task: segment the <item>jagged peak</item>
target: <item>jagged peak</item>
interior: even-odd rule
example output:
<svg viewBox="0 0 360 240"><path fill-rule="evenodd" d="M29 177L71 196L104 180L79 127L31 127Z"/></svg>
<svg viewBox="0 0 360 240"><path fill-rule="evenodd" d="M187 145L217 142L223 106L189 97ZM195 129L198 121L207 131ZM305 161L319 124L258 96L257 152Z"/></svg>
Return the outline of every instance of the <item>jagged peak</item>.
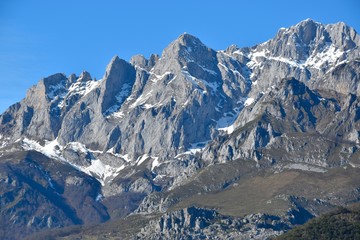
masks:
<svg viewBox="0 0 360 240"><path fill-rule="evenodd" d="M233 44L229 46L225 51L227 53L233 53L235 51L239 50L240 48L235 44Z"/></svg>
<svg viewBox="0 0 360 240"><path fill-rule="evenodd" d="M316 34L319 34L319 30L320 28L322 34L327 34L324 32L328 32L333 38L336 35L342 35L352 37L350 38L355 39L356 35L357 35L356 30L351 27L344 22L339 22L332 24L323 24L312 19L308 18L294 25L287 28L280 28L279 33L278 31L277 37L284 37L284 35L295 34L295 32L298 36L302 36L306 35L307 38L311 35L311 37L316 37Z"/></svg>
<svg viewBox="0 0 360 240"><path fill-rule="evenodd" d="M111 72L116 71L123 65L129 64L130 66L130 63L129 63L115 55L111 60L109 64L107 65L105 74L104 78L106 78L110 76Z"/></svg>
<svg viewBox="0 0 360 240"><path fill-rule="evenodd" d="M343 30L347 29L352 28L344 22L342 21L336 23L330 24L325 25L329 28L336 27L338 27L345 29Z"/></svg>
<svg viewBox="0 0 360 240"><path fill-rule="evenodd" d="M343 22L338 22L338 23L326 25L326 30L329 34L331 38L332 42L336 44L336 46L344 50L347 50L355 48L356 46L360 46L360 38L358 34L355 29Z"/></svg>
<svg viewBox="0 0 360 240"><path fill-rule="evenodd" d="M288 59L298 61L307 61L309 58L314 57L319 53L329 51L338 51L336 57L333 53L333 58L344 57L339 53L353 49L360 45L360 38L354 29L350 27L343 22L332 24L323 24L309 18L287 28L280 28L275 37L264 43L254 46L252 49L259 52L263 51L268 53L270 56L287 58Z"/></svg>
<svg viewBox="0 0 360 240"><path fill-rule="evenodd" d="M287 34L297 32L301 29L312 27L320 27L324 26L323 24L314 20L310 18L308 18L299 22L294 25L287 27L281 27L278 32L278 36L280 34Z"/></svg>
<svg viewBox="0 0 360 240"><path fill-rule="evenodd" d="M209 66L208 62L212 60L216 56L216 52L202 43L200 39L192 35L187 33L182 33L177 39L172 42L166 47L162 53L161 59L158 61L159 65L155 63L154 71L158 71L158 74L165 71L181 71L183 67L188 65L188 63L195 63L209 69L213 70L214 66ZM165 68L158 66L165 66Z"/></svg>
<svg viewBox="0 0 360 240"><path fill-rule="evenodd" d="M140 65L138 66L145 65L147 60L144 55L140 54L139 54L132 56L130 60L130 63L134 65Z"/></svg>
<svg viewBox="0 0 360 240"><path fill-rule="evenodd" d="M115 64L120 61L120 60L119 56L115 55L115 56L111 58L113 59L111 59L109 64L107 65L110 66L111 66Z"/></svg>
<svg viewBox="0 0 360 240"><path fill-rule="evenodd" d="M355 29L348 25L344 22L336 22L338 23L331 24L327 24L326 27L327 31L331 32L335 31L341 33L339 34L351 35L349 34L354 35L351 37L355 37L353 36L358 34L357 33Z"/></svg>
<svg viewBox="0 0 360 240"><path fill-rule="evenodd" d="M177 39L170 44L171 45L178 45L188 47L204 46L205 46L200 39L195 36L185 32L186 33L181 34Z"/></svg>
<svg viewBox="0 0 360 240"><path fill-rule="evenodd" d="M296 36L302 43L307 44L308 44L315 39L319 31L317 30L322 29L324 29L324 25L309 18L300 22L295 25L291 26L288 28L280 28L280 29L275 39L277 39L275 40L287 38L289 36Z"/></svg>
<svg viewBox="0 0 360 240"><path fill-rule="evenodd" d="M70 74L68 78L68 82L71 84L75 82L76 82L77 78L76 74L75 73L71 73L73 74Z"/></svg>
<svg viewBox="0 0 360 240"><path fill-rule="evenodd" d="M138 54L131 57L130 62L133 66L137 66L144 69L149 71L156 63L159 59L159 55L155 54L151 54L150 58L148 60L144 55L140 54Z"/></svg>
<svg viewBox="0 0 360 240"><path fill-rule="evenodd" d="M301 21L295 25L295 27L298 26L298 27L301 26L316 25L322 25L322 23L316 21L310 18L308 18L306 19Z"/></svg>
<svg viewBox="0 0 360 240"><path fill-rule="evenodd" d="M85 82L91 80L92 78L89 72L85 71L83 71L80 75L77 81Z"/></svg>
<svg viewBox="0 0 360 240"><path fill-rule="evenodd" d="M183 33L175 40L168 45L164 50L162 55L166 58L170 56L174 56L173 53L180 53L180 55L187 55L187 56L199 54L204 53L204 51L211 51L211 49L204 44L200 39L188 33Z"/></svg>
<svg viewBox="0 0 360 240"><path fill-rule="evenodd" d="M195 36L186 32L185 32L179 36L178 39L179 40L187 41L189 40L196 41L200 41L199 38L198 38Z"/></svg>
<svg viewBox="0 0 360 240"><path fill-rule="evenodd" d="M63 73L57 73L52 75L51 75L42 79L43 82L46 87L56 85L63 81L63 80L67 79L66 75Z"/></svg>
<svg viewBox="0 0 360 240"><path fill-rule="evenodd" d="M149 62L153 63L153 65L158 61L160 57L159 56L158 54L151 54L150 59L149 57Z"/></svg>

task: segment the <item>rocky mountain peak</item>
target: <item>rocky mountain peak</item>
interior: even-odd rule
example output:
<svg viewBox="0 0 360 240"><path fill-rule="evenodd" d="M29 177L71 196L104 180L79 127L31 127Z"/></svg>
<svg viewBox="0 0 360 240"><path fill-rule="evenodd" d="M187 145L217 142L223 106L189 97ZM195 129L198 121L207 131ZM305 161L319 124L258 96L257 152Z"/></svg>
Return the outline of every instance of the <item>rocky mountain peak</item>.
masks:
<svg viewBox="0 0 360 240"><path fill-rule="evenodd" d="M114 73L115 76L117 74L115 73L119 70L120 66L122 60L117 56L117 55L113 57L109 63L106 68L106 72L105 73L104 78L110 78L108 77L112 74L110 73Z"/></svg>
<svg viewBox="0 0 360 240"><path fill-rule="evenodd" d="M326 25L326 29L329 34L332 41L336 46L345 51L347 51L360 46L360 38L358 34L355 29L347 25L343 22L338 22L340 23Z"/></svg>
<svg viewBox="0 0 360 240"><path fill-rule="evenodd" d="M146 70L146 71L150 71L153 66L154 68L154 66L159 59L159 56L156 54L151 54L150 58L148 59L146 59L143 55L139 54L132 57L131 56L130 62L132 65L137 66Z"/></svg>
<svg viewBox="0 0 360 240"><path fill-rule="evenodd" d="M281 28L275 37L267 42L262 46L260 46L260 49L267 49L271 56L278 57L283 57L288 59L292 59L298 61L305 61L316 47L319 50L324 47L327 43L331 41L328 34L325 29L323 25L310 19L307 19L295 25L288 28Z"/></svg>
<svg viewBox="0 0 360 240"><path fill-rule="evenodd" d="M43 78L41 82L44 84L45 88L45 92L48 93L52 92L54 90L61 86L59 85L64 85L64 81L68 80L67 79L66 75L62 73L57 73L47 77Z"/></svg>
<svg viewBox="0 0 360 240"><path fill-rule="evenodd" d="M216 57L216 52L205 45L197 38L187 33L183 33L185 34L180 35L177 39L167 46L163 52L160 65L161 65L167 69L167 71L178 71L182 69L187 67L190 62L190 64L195 63L203 67L213 69L217 66L210 66Z"/></svg>
<svg viewBox="0 0 360 240"><path fill-rule="evenodd" d="M132 86L135 80L135 70L133 66L129 63L121 59L117 56L114 56L106 68L106 72L104 76L103 81L101 84L101 91L102 91L101 95L102 103L101 105L102 113L106 113L109 109L111 107L118 101L116 97L119 93L123 92L125 88L128 89Z"/></svg>
<svg viewBox="0 0 360 240"><path fill-rule="evenodd" d="M280 63L301 69L307 68L308 70L312 69L311 74L317 74L319 71L326 72L340 64L347 59L352 59L359 58L359 53L358 48L360 43L359 36L354 29L341 22L334 24L329 24L325 25L314 21L310 19L308 19L288 28L281 28L273 39L249 49L245 48L240 50L234 50L235 53L240 52L244 55L249 57L251 61L251 65L258 66L256 63L263 60L274 63L276 62ZM310 72L302 76L297 75L296 78L302 78L306 79L310 76ZM287 76L282 76L282 78Z"/></svg>
<svg viewBox="0 0 360 240"><path fill-rule="evenodd" d="M314 44L317 41L321 40L330 41L328 35L325 31L324 25L311 19L307 19L302 21L295 25L287 28L281 28L278 32L276 36L272 41L287 41L286 43L289 45L293 43L301 46Z"/></svg>
<svg viewBox="0 0 360 240"><path fill-rule="evenodd" d="M76 80L79 82L86 82L91 80L92 79L90 73L86 71L83 71L80 75L78 79Z"/></svg>
<svg viewBox="0 0 360 240"><path fill-rule="evenodd" d="M196 37L190 34L185 32L186 33L181 34L175 41L182 45L190 47L193 47L197 45L204 45L199 38Z"/></svg>
<svg viewBox="0 0 360 240"><path fill-rule="evenodd" d="M71 84L76 82L78 78L77 78L76 74L73 73L69 75L71 76L68 77L68 81L70 85Z"/></svg>
<svg viewBox="0 0 360 240"><path fill-rule="evenodd" d="M318 29L321 31L323 27L321 24L314 21L310 19L306 19L295 26L294 29L298 36L298 38L302 44L307 45L309 45L316 37L319 34Z"/></svg>
<svg viewBox="0 0 360 240"><path fill-rule="evenodd" d="M86 70L79 75L55 74L45 78L29 90L25 99L9 108L0 118L0 190L13 193L3 202L6 210L0 213L1 221L14 228L37 230L45 227L33 219L44 219L35 206L30 210L26 221L13 222L14 214L22 220L24 211L16 207L16 199L26 199L16 192L24 186L35 186L34 197L43 196L45 202L66 210L73 209L78 216L62 216L57 226L66 226L66 218L78 223L94 216L94 210L101 210L97 221L125 216L132 213L168 213L142 232L157 232L162 229L163 234L171 234L172 227L163 227L170 222L180 222L185 226L199 230L208 225L210 233L214 233L214 219L220 220L220 226L229 226L227 220L212 212L189 208L188 203L204 202L207 196L219 194L221 201L228 198L233 212L234 202L240 203L236 214L245 214L243 210L252 209L254 201L261 212L276 208L279 198L284 204L284 209L275 214L286 213L292 204L282 191L305 177L288 177L292 174L308 173L325 174L329 169L341 166L341 171L355 171L359 167L360 87L359 37L355 30L342 23L326 25L308 19L290 27L281 29L273 39L251 48L242 48L232 45L224 51L215 51L190 34L183 33L163 51L162 56L152 55L147 59L142 55L132 56L130 63L115 56L111 60L102 79L96 82ZM334 188L328 189L329 195L320 193L318 185L307 197L303 190L286 193L310 199L322 199L332 206L338 204L340 196L348 196L345 202L359 199L359 179L351 190L346 182L338 188L348 192L334 193ZM23 170L23 177L14 170L11 176L22 184L9 188L8 167L13 163ZM258 177L259 169L267 176L283 176L271 183L250 179ZM260 219L253 215L236 227L238 234L241 226L253 226ZM269 187L289 181L288 185L272 190L264 197L264 191ZM242 197L255 190L259 191L255 200ZM223 197L223 190L235 193L233 198ZM28 159L18 160L17 153L28 155ZM57 213L45 213L51 217L49 221L56 219ZM186 210L170 213L179 206ZM64 202L54 201L60 197L64 197ZM320 183L316 178L311 185ZM220 207L215 201L214 209ZM31 185L21 183L26 180ZM282 214L276 219L284 219ZM37 163L43 167L34 167ZM324 203L316 200L316 204Z"/></svg>

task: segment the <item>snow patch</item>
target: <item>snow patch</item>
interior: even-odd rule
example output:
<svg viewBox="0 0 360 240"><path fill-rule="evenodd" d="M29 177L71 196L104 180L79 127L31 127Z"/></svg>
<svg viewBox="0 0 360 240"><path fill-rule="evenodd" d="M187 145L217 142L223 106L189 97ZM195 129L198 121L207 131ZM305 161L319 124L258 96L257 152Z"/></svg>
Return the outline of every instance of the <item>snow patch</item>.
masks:
<svg viewBox="0 0 360 240"><path fill-rule="evenodd" d="M117 118L123 118L125 115L123 111L116 111L118 112L114 112L111 116Z"/></svg>
<svg viewBox="0 0 360 240"><path fill-rule="evenodd" d="M104 196L103 195L99 193L96 198L96 201L99 202L103 199L104 199Z"/></svg>
<svg viewBox="0 0 360 240"><path fill-rule="evenodd" d="M205 147L209 141L203 141L205 142L200 142L191 144L191 147L189 149L190 153L195 154L202 151Z"/></svg>
<svg viewBox="0 0 360 240"><path fill-rule="evenodd" d="M8 137L4 137L1 133L0 135L0 149L6 147L9 143L10 138Z"/></svg>
<svg viewBox="0 0 360 240"><path fill-rule="evenodd" d="M150 104L144 104L143 108L146 109L150 109L154 107L154 105Z"/></svg>
<svg viewBox="0 0 360 240"><path fill-rule="evenodd" d="M66 91L65 85L65 81L62 81L56 85L53 85L49 86L50 93L49 91L47 94L47 95L50 100L54 100L57 97L63 97L67 94L62 92L61 94L57 93L61 90L64 91L65 89Z"/></svg>
<svg viewBox="0 0 360 240"><path fill-rule="evenodd" d="M155 178L153 178L153 181L156 181L154 182L159 181L162 179L166 177L166 175L160 174L158 174L158 176L157 174Z"/></svg>
<svg viewBox="0 0 360 240"><path fill-rule="evenodd" d="M126 155L119 155L119 157L120 157L126 161L127 162L133 161L130 159L128 154L124 154Z"/></svg>
<svg viewBox="0 0 360 240"><path fill-rule="evenodd" d="M229 71L228 67L224 65L224 64L219 62L218 65L219 66L223 68L227 71Z"/></svg>
<svg viewBox="0 0 360 240"><path fill-rule="evenodd" d="M89 175L95 175L95 177L99 180L103 187L105 185L105 181L107 180L111 180L116 177L121 170L125 168L125 164L117 168L112 167L108 165L105 165L100 159L96 159L91 161L91 165L85 168L80 168L81 170Z"/></svg>
<svg viewBox="0 0 360 240"><path fill-rule="evenodd" d="M209 140L207 141L199 142L191 144L191 147L186 151L175 156L176 159L179 158L184 155L195 155L195 154L203 151L208 143L211 141Z"/></svg>
<svg viewBox="0 0 360 240"><path fill-rule="evenodd" d="M152 158L154 159L152 163L151 170L151 171L155 170L153 169L161 164L160 163L158 159L160 158L157 157Z"/></svg>
<svg viewBox="0 0 360 240"><path fill-rule="evenodd" d="M154 157L147 154L143 154L143 155L138 157L136 161L135 160L136 166L142 165L141 164L147 160L151 160L152 159L151 167L151 171L155 170L153 169L155 168L161 164L158 157Z"/></svg>
<svg viewBox="0 0 360 240"><path fill-rule="evenodd" d="M127 162L131 162L132 160L129 156L128 154L123 154L125 155L119 154L114 152L114 148L111 148L106 152L114 156L122 159L126 161Z"/></svg>
<svg viewBox="0 0 360 240"><path fill-rule="evenodd" d="M324 51L319 52L315 52L307 59L303 65L307 67L311 67L319 69L325 64L333 64L345 53L339 49L338 49L333 45L329 43L328 43Z"/></svg>
<svg viewBox="0 0 360 240"><path fill-rule="evenodd" d="M239 55L244 56L243 52L239 51L241 50L237 50L232 53L235 54Z"/></svg>
<svg viewBox="0 0 360 240"><path fill-rule="evenodd" d="M58 93L54 100L61 99L61 100L58 105L59 108L62 108L66 106L66 104L64 101L65 98L68 98L75 95L80 95L81 97L85 96L99 86L101 82L101 80L98 81L94 80L91 80L87 81L78 81L74 83L66 90L64 85L62 87L64 91L60 94ZM59 90L54 91L54 89L53 88L52 92L54 92L54 93ZM62 88L60 87L58 86L58 89Z"/></svg>
<svg viewBox="0 0 360 240"><path fill-rule="evenodd" d="M255 99L250 97L249 98L248 97L244 103L245 108L246 107L249 106L254 103Z"/></svg>
<svg viewBox="0 0 360 240"><path fill-rule="evenodd" d="M306 60L294 60L282 57L276 56L278 57L270 56L270 52L268 49L264 49L261 51L252 51L248 56L250 60L247 65L250 69L254 69L256 67L261 67L262 61L258 60L258 58L264 58L268 60L276 61L285 63L290 66L302 69L309 67L311 68L320 69L324 64L328 64L332 65L336 64L338 60L345 52L337 48L331 43L327 43L324 49L320 52L315 50Z"/></svg>
<svg viewBox="0 0 360 240"><path fill-rule="evenodd" d="M145 95L141 94L137 100L136 98L136 101L130 105L130 108L134 108L138 106L143 105L150 97L152 93L152 90L151 90Z"/></svg>
<svg viewBox="0 0 360 240"><path fill-rule="evenodd" d="M156 73L151 72L151 76L155 76L153 77L152 77L150 81L154 83L155 83L161 80L166 76L172 73L168 71L163 74L161 75L154 74Z"/></svg>
<svg viewBox="0 0 360 240"><path fill-rule="evenodd" d="M235 126L234 128L234 124L230 124L232 125L226 126L228 127L218 128L219 131L223 131L227 133L228 134L229 134L233 133Z"/></svg>
<svg viewBox="0 0 360 240"><path fill-rule="evenodd" d="M74 93L84 96L91 92L94 89L100 85L101 81L89 80L91 81L83 82L76 82L69 87L69 93L70 91L73 95Z"/></svg>
<svg viewBox="0 0 360 240"><path fill-rule="evenodd" d="M211 74L216 76L218 74L213 70L209 69L203 66L199 65L203 70Z"/></svg>
<svg viewBox="0 0 360 240"><path fill-rule="evenodd" d="M126 83L122 86L121 90L116 96L117 103L115 104L107 110L105 114L114 117L120 118L124 116L124 114L121 110L120 112L119 109L124 101L126 97L128 97L131 91L131 85L130 85Z"/></svg>
<svg viewBox="0 0 360 240"><path fill-rule="evenodd" d="M360 168L360 164L356 164L351 162L349 162L349 165L353 168Z"/></svg>
<svg viewBox="0 0 360 240"><path fill-rule="evenodd" d="M22 146L24 150L34 150L43 154L48 157L53 158L64 161L66 160L61 156L61 151L63 148L59 145L57 140L56 139L52 141L46 141L44 146L43 146L38 142L37 141L25 138L22 141Z"/></svg>
<svg viewBox="0 0 360 240"><path fill-rule="evenodd" d="M143 162L149 158L149 155L147 154L145 154L139 157L138 158L136 161L136 165L138 166L142 164Z"/></svg>
<svg viewBox="0 0 360 240"><path fill-rule="evenodd" d="M103 185L105 185L105 181L109 181L116 177L121 170L125 168L125 164L117 168L105 164L99 159L91 160L91 165L86 167L76 165L68 161L62 156L62 152L64 147L60 145L56 139L52 141L46 141L44 147L38 142L30 139L24 138L22 141L22 146L24 150L33 150L41 153L48 157L56 159L67 163L74 167L74 168L87 174L96 177L99 182ZM96 152L101 153L101 151L96 151L88 149L83 144L76 142L71 142L66 145L75 151L84 153L91 152L95 153Z"/></svg>
<svg viewBox="0 0 360 240"><path fill-rule="evenodd" d="M233 111L225 113L222 118L221 118L216 122L216 126L217 130L222 131L228 134L232 134L235 129L234 123L242 109L243 109L242 107L238 107L234 109L233 110ZM243 100L240 100L239 103L242 103Z"/></svg>
<svg viewBox="0 0 360 240"><path fill-rule="evenodd" d="M195 77L191 75L188 71L184 70L182 70L182 72L184 75L186 79L203 90L203 93L207 93L207 90L203 88L205 87L205 86L211 89L213 93L217 92L218 91L219 83L215 82L208 82L204 80L195 78Z"/></svg>
<svg viewBox="0 0 360 240"><path fill-rule="evenodd" d="M87 150L84 145L78 142L72 142L67 145L67 146L74 150L74 151L78 152L87 153Z"/></svg>

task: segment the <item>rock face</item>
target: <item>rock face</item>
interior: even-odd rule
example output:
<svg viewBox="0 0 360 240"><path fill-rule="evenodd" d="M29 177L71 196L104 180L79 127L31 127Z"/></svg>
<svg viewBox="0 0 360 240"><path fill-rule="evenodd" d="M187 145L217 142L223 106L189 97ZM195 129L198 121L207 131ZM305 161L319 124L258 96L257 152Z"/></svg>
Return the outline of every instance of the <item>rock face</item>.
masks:
<svg viewBox="0 0 360 240"><path fill-rule="evenodd" d="M92 224L107 221L109 218L106 208L99 202L99 196L101 189L99 182L87 175L72 168L71 166L56 162L38 153L34 152L23 153L16 152L3 155L1 165L0 171L1 213L0 219L1 225L0 230L2 239L20 239L36 231L43 229L56 228L82 224Z"/></svg>
<svg viewBox="0 0 360 240"><path fill-rule="evenodd" d="M165 214L159 219L150 221L147 226L143 227L137 235L138 238L143 239L182 239L186 236L190 236L194 239L211 239L216 235L216 239L262 239L281 234L285 230L289 228L287 224L275 216L256 214L246 216L242 218L236 218L222 215L213 210L202 209L200 208L192 207Z"/></svg>
<svg viewBox="0 0 360 240"><path fill-rule="evenodd" d="M320 173L359 166L360 104L359 98L360 52L360 38L354 29L342 23L325 25L308 19L292 27L280 29L273 39L250 48L239 48L234 45L223 51L216 51L204 45L198 38L185 33L165 48L161 56L153 55L148 59L140 55L134 56L128 63L116 56L110 62L102 79L95 81L87 71L77 75L55 74L43 79L29 90L25 98L12 106L0 116L0 164L3 174L1 197L5 211L1 210L2 222L14 228L24 228L24 234L44 229L79 224L99 223L110 218L121 218L131 214L153 214L164 213L163 224L154 223L143 229L142 236L159 237L153 232L159 229L163 237L172 237L182 234L193 236L209 236L214 231L210 217L197 214L193 220L186 215L198 210L189 205L196 194L224 191L232 184L242 184L242 178L254 177L262 171L272 174L293 171ZM296 197L319 199L323 202L312 209L313 216L337 204L334 199L327 200L315 193L291 193ZM22 221L15 221L18 200L28 193L33 197L24 205L26 214ZM356 185L338 198L338 204L357 200ZM39 197L50 206L48 212L36 204L28 208ZM178 230L170 230L164 222L176 217ZM42 166L43 171L34 170L24 163L31 161ZM59 181L60 191L52 187L46 176ZM186 208L180 212L168 213L177 203ZM212 166L222 166L224 170L212 172ZM62 167L56 172L51 164ZM20 165L23 173L13 170ZM85 207L80 204L80 199L88 203ZM62 200L55 200L54 195L60 195ZM49 159L45 165L39 159ZM264 198L259 206L267 205Z"/></svg>

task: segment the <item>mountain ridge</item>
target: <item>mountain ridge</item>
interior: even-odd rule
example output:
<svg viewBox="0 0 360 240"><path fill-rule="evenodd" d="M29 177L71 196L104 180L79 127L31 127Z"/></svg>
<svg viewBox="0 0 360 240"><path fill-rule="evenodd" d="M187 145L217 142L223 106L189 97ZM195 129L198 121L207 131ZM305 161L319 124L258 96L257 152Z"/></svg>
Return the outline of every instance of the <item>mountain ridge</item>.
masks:
<svg viewBox="0 0 360 240"><path fill-rule="evenodd" d="M49 159L62 169L73 168L74 178L64 181L58 178L58 184L69 190L69 195L60 192L71 209L97 214L100 206L107 210L105 215L110 219L123 218L130 214L150 215L167 214L165 218L175 219L171 212L174 206L192 207L188 205L189 199L196 199L197 194L204 195L216 193L238 195L237 184L243 189L248 189L241 179L252 179L259 181L257 174L274 175L293 171L309 172L311 179L316 177L310 174L331 174L328 172L358 167L360 124L359 100L360 38L354 29L341 23L324 25L308 19L291 27L279 30L274 38L252 47L240 48L233 45L224 50L216 51L203 44L200 39L186 33L182 34L165 48L161 56L153 55L148 59L140 55L133 56L129 63L115 55L111 60L102 79L94 80L86 70L78 76L74 75L55 74L43 79L29 90L25 98L0 115L0 158L9 163L13 152L37 152L32 161L41 163L49 172L50 178L57 174L48 164L44 164L41 159ZM260 203L255 208L263 215L267 210L266 203L279 205L278 224L291 228L297 221L291 221L292 211L309 212L312 217L325 210L355 200L358 194L352 171L348 178L349 189L333 189L338 195L332 196L329 189L323 193L317 193L310 187L308 192L297 189L282 198L278 188L269 193L267 200L259 198ZM91 184L99 183L97 194L81 191L82 197L89 200L85 210L80 210L74 191L83 185L87 175ZM26 183L33 195L44 194L35 187L38 183L45 188L51 186L42 171L33 173L40 182ZM4 188L11 196L4 205L13 210L13 217L22 215L13 199L21 194L5 184ZM17 221L13 226L25 227L29 232L48 227L40 224L32 229ZM144 227L143 231L150 235L158 225L154 223ZM265 229L255 233L251 231L243 234L253 234L259 238L268 236ZM45 197L50 205L54 203L51 192L46 192ZM179 231L169 232L163 227L165 236L171 237ZM28 223L37 214L35 210L29 212ZM279 235L282 229L271 230L271 234ZM71 225L64 217L61 227ZM24 170L33 166L20 164L19 168ZM212 171L221 165L227 171ZM81 215L81 222L88 222L86 215ZM198 231L199 225L188 225ZM21 183L25 178L14 176ZM315 198L324 201L317 205ZM105 221L106 217L99 217L98 221ZM2 213L5 222L8 213Z"/></svg>

